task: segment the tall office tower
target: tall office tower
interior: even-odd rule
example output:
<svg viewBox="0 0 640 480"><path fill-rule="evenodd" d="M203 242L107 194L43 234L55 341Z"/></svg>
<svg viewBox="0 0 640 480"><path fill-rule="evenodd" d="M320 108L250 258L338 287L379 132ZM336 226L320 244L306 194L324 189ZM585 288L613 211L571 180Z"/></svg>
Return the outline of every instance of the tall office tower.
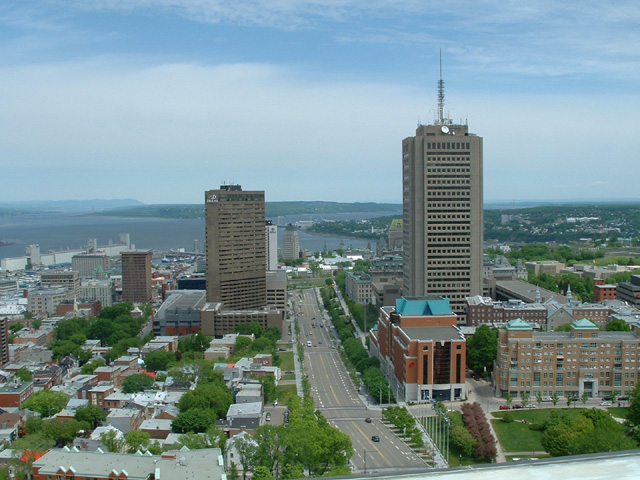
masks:
<svg viewBox="0 0 640 480"><path fill-rule="evenodd" d="M277 226L273 224L271 220L267 220L265 223L266 247L267 270L271 271L273 270L277 270L278 264L278 235Z"/></svg>
<svg viewBox="0 0 640 480"><path fill-rule="evenodd" d="M405 296L417 296L436 295L449 298L452 311L463 316L466 296L482 295L483 249L483 147L482 138L470 133L467 125L454 124L450 119L444 117L444 84L441 73L438 88L438 115L433 125L419 125L415 136L404 139L402 143L403 213L403 253L404 257L403 276L403 292Z"/></svg>
<svg viewBox="0 0 640 480"><path fill-rule="evenodd" d="M219 190L212 190L205 192L205 210L207 273L207 302L223 302L224 308L231 310L243 310L260 308L266 306L266 259L265 236L265 195L263 191L242 191L241 185L222 185Z"/></svg>
<svg viewBox="0 0 640 480"><path fill-rule="evenodd" d="M121 253L122 263L122 298L124 302L147 303L152 302L152 274L151 270L152 250L136 250L134 251L124 251Z"/></svg>
<svg viewBox="0 0 640 480"><path fill-rule="evenodd" d="M282 248L282 258L287 259L295 259L299 258L299 238L297 229L294 225L290 224L286 227L284 234Z"/></svg>

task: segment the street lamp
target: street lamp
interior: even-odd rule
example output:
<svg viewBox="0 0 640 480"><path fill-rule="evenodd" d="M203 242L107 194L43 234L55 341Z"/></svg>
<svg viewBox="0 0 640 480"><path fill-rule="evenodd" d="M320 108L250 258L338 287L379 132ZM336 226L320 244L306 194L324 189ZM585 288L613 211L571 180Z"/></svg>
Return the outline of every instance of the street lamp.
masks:
<svg viewBox="0 0 640 480"><path fill-rule="evenodd" d="M366 468L367 452L372 453L376 451L372 450L368 450L364 449L363 452L364 460L364 464L363 473L365 474L367 473Z"/></svg>

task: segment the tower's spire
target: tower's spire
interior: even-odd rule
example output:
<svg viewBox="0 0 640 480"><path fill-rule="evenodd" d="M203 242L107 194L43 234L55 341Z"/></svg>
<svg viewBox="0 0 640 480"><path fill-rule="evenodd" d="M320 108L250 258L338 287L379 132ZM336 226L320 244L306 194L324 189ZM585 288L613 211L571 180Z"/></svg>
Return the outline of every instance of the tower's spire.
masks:
<svg viewBox="0 0 640 480"><path fill-rule="evenodd" d="M438 82L438 113L437 124L441 125L444 124L444 82L442 76L442 61L441 48L440 51L440 78Z"/></svg>

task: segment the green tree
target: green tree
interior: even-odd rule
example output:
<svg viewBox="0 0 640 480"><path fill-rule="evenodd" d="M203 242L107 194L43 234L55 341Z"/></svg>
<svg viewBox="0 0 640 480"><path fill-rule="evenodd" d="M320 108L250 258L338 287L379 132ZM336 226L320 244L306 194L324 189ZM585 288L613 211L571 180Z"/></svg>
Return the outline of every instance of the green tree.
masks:
<svg viewBox="0 0 640 480"><path fill-rule="evenodd" d="M237 464L231 460L227 475L228 480L238 480L239 478L239 474L237 466Z"/></svg>
<svg viewBox="0 0 640 480"><path fill-rule="evenodd" d="M630 401L629 410L627 414L627 419L631 424L635 426L640 425L640 382L638 382L632 392L630 396Z"/></svg>
<svg viewBox="0 0 640 480"><path fill-rule="evenodd" d="M551 397L554 407L555 408L559 400L559 396L558 396L557 392L554 391Z"/></svg>
<svg viewBox="0 0 640 480"><path fill-rule="evenodd" d="M21 381L26 382L30 382L33 378L33 373L26 369L26 367L21 367L15 374Z"/></svg>
<svg viewBox="0 0 640 480"><path fill-rule="evenodd" d="M450 433L451 442L458 448L463 451L465 455L472 457L476 443L476 441L474 438L464 426L460 425L456 425L451 428Z"/></svg>
<svg viewBox="0 0 640 480"><path fill-rule="evenodd" d="M213 425L215 425L217 418L215 411L211 409L192 408L179 414L172 422L172 431L178 433L188 433L186 432L199 433L205 432Z"/></svg>
<svg viewBox="0 0 640 480"><path fill-rule="evenodd" d="M128 452L133 453L137 452L138 450L143 451L147 449L151 443L151 438L149 433L144 431L136 430L132 430L126 435L124 444Z"/></svg>
<svg viewBox="0 0 640 480"><path fill-rule="evenodd" d="M505 398L506 404L510 406L511 405L513 401L513 397L511 393L509 392L508 391L505 395Z"/></svg>
<svg viewBox="0 0 640 480"><path fill-rule="evenodd" d="M109 452L116 453L121 453L124 447L125 442L120 433L120 432L114 429L111 429L101 434L101 441L107 448Z"/></svg>
<svg viewBox="0 0 640 480"><path fill-rule="evenodd" d="M614 319L606 324L606 331L617 331L630 332L631 328L624 320L620 319Z"/></svg>
<svg viewBox="0 0 640 480"><path fill-rule="evenodd" d="M77 420L86 422L94 428L98 427L105 421L107 416L105 412L98 406L89 404L89 405L77 407L74 417Z"/></svg>
<svg viewBox="0 0 640 480"><path fill-rule="evenodd" d="M56 392L46 389L33 394L21 405L25 408L37 412L44 418L49 417L59 412L67 405L69 398L62 392Z"/></svg>
<svg viewBox="0 0 640 480"><path fill-rule="evenodd" d="M194 409L212 409L218 418L223 418L226 414L232 402L232 394L226 386L221 386L217 384L199 384L195 389L187 392L181 397L178 403L178 407L182 413Z"/></svg>
<svg viewBox="0 0 640 480"><path fill-rule="evenodd" d="M31 325L35 330L39 330L42 324L42 320L38 318L36 318L32 320Z"/></svg>
<svg viewBox="0 0 640 480"><path fill-rule="evenodd" d="M74 419L60 418L51 418L43 421L41 429L42 434L50 438L58 445L68 445L73 442L74 439L80 431L87 431L91 429L90 425L85 422L80 422Z"/></svg>
<svg viewBox="0 0 640 480"><path fill-rule="evenodd" d="M474 371L478 373L491 372L493 364L497 357L497 349L498 345L497 338L497 331L493 331L489 326L485 324L477 328L475 333L467 342L467 365Z"/></svg>
<svg viewBox="0 0 640 480"><path fill-rule="evenodd" d="M530 399L528 392L524 391L521 394L521 398L523 405L525 405L529 403L529 397Z"/></svg>
<svg viewBox="0 0 640 480"><path fill-rule="evenodd" d="M570 454L571 445L576 437L571 427L571 426L561 423L550 427L544 432L541 441L542 445L546 452L553 456L558 456Z"/></svg>
<svg viewBox="0 0 640 480"><path fill-rule="evenodd" d="M553 330L556 332L571 332L572 329L571 324L572 323L566 323L558 326Z"/></svg>
<svg viewBox="0 0 640 480"><path fill-rule="evenodd" d="M81 369L81 373L87 375L92 375L94 372L96 368L106 365L105 361L103 359L99 358L88 362L83 365Z"/></svg>
<svg viewBox="0 0 640 480"><path fill-rule="evenodd" d="M144 374L134 374L126 377L122 384L122 393L130 393L141 392L150 389L154 389L155 385L154 383L154 379L148 375Z"/></svg>
<svg viewBox="0 0 640 480"><path fill-rule="evenodd" d="M163 350L162 349L147 353L144 358L145 367L149 371L157 372L158 371L167 371L172 364L176 362L176 357L174 353L169 351Z"/></svg>
<svg viewBox="0 0 640 480"><path fill-rule="evenodd" d="M24 324L20 322L17 322L9 326L9 330L13 333L16 333L24 328L25 326Z"/></svg>
<svg viewBox="0 0 640 480"><path fill-rule="evenodd" d="M267 467L263 466L257 466L252 476L252 480L274 480L274 478L270 471L269 471Z"/></svg>
<svg viewBox="0 0 640 480"><path fill-rule="evenodd" d="M538 391L536 394L536 400L539 406L540 406L543 400L542 392Z"/></svg>
<svg viewBox="0 0 640 480"><path fill-rule="evenodd" d="M238 453L240 463L243 469L243 480L246 480L246 474L254 468L257 457L257 443L248 435L235 437L234 447Z"/></svg>
<svg viewBox="0 0 640 480"><path fill-rule="evenodd" d="M263 394L265 403L269 403L275 399L276 390L275 377L272 375L266 375L259 378L259 380L263 387Z"/></svg>
<svg viewBox="0 0 640 480"><path fill-rule="evenodd" d="M584 391L582 395L581 396L581 400L584 406L586 406L586 404L589 398L589 396L588 392Z"/></svg>

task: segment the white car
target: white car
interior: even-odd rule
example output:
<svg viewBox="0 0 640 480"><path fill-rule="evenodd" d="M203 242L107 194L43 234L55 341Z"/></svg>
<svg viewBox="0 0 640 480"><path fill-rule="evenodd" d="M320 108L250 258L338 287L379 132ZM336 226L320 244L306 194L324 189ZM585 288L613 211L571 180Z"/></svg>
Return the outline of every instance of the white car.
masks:
<svg viewBox="0 0 640 480"><path fill-rule="evenodd" d="M602 401L600 404L600 406L611 406L613 405L612 402L608 401Z"/></svg>
<svg viewBox="0 0 640 480"><path fill-rule="evenodd" d="M525 408L536 408L538 407L534 404L530 403L528 404L527 405L526 403Z"/></svg>

